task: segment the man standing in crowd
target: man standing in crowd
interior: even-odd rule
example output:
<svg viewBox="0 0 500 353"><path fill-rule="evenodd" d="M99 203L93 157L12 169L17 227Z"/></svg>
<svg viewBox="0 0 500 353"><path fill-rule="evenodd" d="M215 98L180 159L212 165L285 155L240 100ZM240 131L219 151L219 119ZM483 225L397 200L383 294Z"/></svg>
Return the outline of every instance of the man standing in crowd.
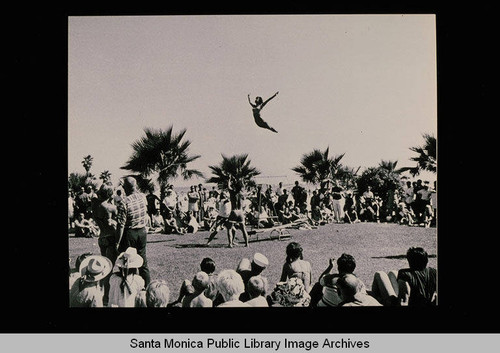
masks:
<svg viewBox="0 0 500 353"><path fill-rule="evenodd" d="M154 190L152 187L149 191L149 193L146 197L147 203L147 209L149 217L152 218L156 211L156 203L157 199L159 202L160 200L158 196L154 194Z"/></svg>
<svg viewBox="0 0 500 353"><path fill-rule="evenodd" d="M200 195L195 186L191 186L189 191L187 195L189 200L188 207L188 211L191 211L193 215L196 219L198 219L199 209L199 205Z"/></svg>
<svg viewBox="0 0 500 353"><path fill-rule="evenodd" d="M146 227L148 214L147 213L147 202L145 196L138 191L136 179L130 176L123 178L123 187L125 194L123 201L118 205L117 224L117 238L116 247L119 252L124 252L127 248L132 247L137 249L137 253L144 259L143 264L139 269L139 273L145 281L146 288L150 281L150 276L149 269L147 264L146 249L147 231Z"/></svg>
<svg viewBox="0 0 500 353"><path fill-rule="evenodd" d="M299 207L300 207L300 204L301 196L303 188L300 186L298 181L295 181L295 185L291 190L292 196L294 200L294 206Z"/></svg>
<svg viewBox="0 0 500 353"><path fill-rule="evenodd" d="M335 221L338 223L343 223L344 219L344 209L343 211L344 206L343 193L344 191L339 182L335 181L331 190L331 196L332 200L331 203L333 209L332 210L334 213Z"/></svg>

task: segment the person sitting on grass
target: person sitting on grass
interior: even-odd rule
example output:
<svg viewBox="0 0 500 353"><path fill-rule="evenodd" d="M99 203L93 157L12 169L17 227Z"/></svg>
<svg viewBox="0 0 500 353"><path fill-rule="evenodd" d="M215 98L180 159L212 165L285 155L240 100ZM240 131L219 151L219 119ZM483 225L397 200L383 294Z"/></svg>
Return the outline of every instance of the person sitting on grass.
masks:
<svg viewBox="0 0 500 353"><path fill-rule="evenodd" d="M428 261L428 253L421 247L410 247L407 252L406 257L410 268L400 269L397 273L397 278L394 270L387 274L381 271L376 272L374 278L374 282L372 286L373 294L380 299L381 302L387 305L398 305L416 307L422 307L435 306L437 301L436 282L436 268L427 267Z"/></svg>
<svg viewBox="0 0 500 353"><path fill-rule="evenodd" d="M312 226L312 221L306 214L301 211L299 207L294 207L291 212L291 220L295 227L299 229L313 229Z"/></svg>
<svg viewBox="0 0 500 353"><path fill-rule="evenodd" d="M89 255L81 263L79 268L80 276L73 284L70 289L69 298L70 307L103 307L104 290L103 280L108 276L112 269L112 264L110 260L103 256L97 255Z"/></svg>
<svg viewBox="0 0 500 353"><path fill-rule="evenodd" d="M151 213L148 219L149 226L148 231L149 234L153 234L164 233L165 231L165 222L163 217L160 212L160 205L158 200L155 200L155 208Z"/></svg>
<svg viewBox="0 0 500 353"><path fill-rule="evenodd" d="M251 261L247 258L241 259L237 267L236 272L241 276L243 281L246 289L248 282L251 277L260 276L267 285L267 279L262 276L262 272L266 269L269 264L269 262L266 256L258 252L254 254L254 255ZM240 295L240 300L244 302L250 299L250 294L246 291Z"/></svg>
<svg viewBox="0 0 500 353"><path fill-rule="evenodd" d="M182 301L182 307L186 308L187 307L191 308L196 307L212 307L213 303L211 299L207 298L204 293L210 284L210 279L207 273L200 271L194 277L192 281L194 292L185 296Z"/></svg>
<svg viewBox="0 0 500 353"><path fill-rule="evenodd" d="M354 258L352 255L343 253L337 261L337 273L331 273L335 262L334 258L329 259L329 265L321 275L311 291L311 306L323 307L338 306L342 300L338 292L337 282L340 277L345 274L353 274L356 267L356 263ZM361 292L366 293L366 287L360 279Z"/></svg>
<svg viewBox="0 0 500 353"><path fill-rule="evenodd" d="M175 217L173 213L167 213L165 216L164 220L165 228L165 234L183 234L187 233L187 229L184 227L179 226L177 218Z"/></svg>
<svg viewBox="0 0 500 353"><path fill-rule="evenodd" d="M85 214L82 212L78 214L78 215L74 222L75 224L75 237L83 237L90 238L99 236L100 230L98 226L94 222L92 218L86 219Z"/></svg>
<svg viewBox="0 0 500 353"><path fill-rule="evenodd" d="M146 289L145 294L146 307L152 308L167 307L168 301L169 301L170 291L165 281L161 280L152 280Z"/></svg>
<svg viewBox="0 0 500 353"><path fill-rule="evenodd" d="M186 230L187 233L191 233L193 234L198 232L199 228L199 224L195 217L193 212L192 211L188 211L185 218L183 220Z"/></svg>
<svg viewBox="0 0 500 353"><path fill-rule="evenodd" d="M218 293L216 285L217 277L215 273L216 266L214 260L208 257L206 257L201 261L200 265L200 269L208 275L209 279L209 283L207 287L204 292L204 294L209 300L215 301L218 296ZM182 282L178 297L174 302L168 304L169 307L178 306L182 304L183 300L186 296L191 295L196 291L191 281L186 279ZM220 299L220 303L224 300Z"/></svg>
<svg viewBox="0 0 500 353"><path fill-rule="evenodd" d="M145 286L145 281L139 274L139 269L143 264L143 259L137 252L137 248L129 247L126 251L120 254L117 259L111 276L109 280L110 287L109 296L109 301L108 306L113 307L136 307L136 299Z"/></svg>
<svg viewBox="0 0 500 353"><path fill-rule="evenodd" d="M320 207L320 214L321 218L320 223L322 225L332 223L334 220L334 215L331 209L327 207L323 202Z"/></svg>
<svg viewBox="0 0 500 353"><path fill-rule="evenodd" d="M296 242L292 242L287 245L286 250L286 260L284 264L282 269L282 273L280 278L280 282L286 282L288 278L297 277L301 279L304 285L306 291L309 292L311 288L311 283L312 271L310 262L303 260L303 250L300 244Z"/></svg>
<svg viewBox="0 0 500 353"><path fill-rule="evenodd" d="M343 274L337 281L337 286L340 297L343 301L338 305L343 307L362 306L382 306L375 298L363 292L363 287L362 283L355 275L351 274Z"/></svg>
<svg viewBox="0 0 500 353"><path fill-rule="evenodd" d="M245 288L243 281L240 275L234 270L230 269L227 269L220 272L217 279L217 288L222 297L224 302L218 305L217 308L232 307L250 307L250 305L239 300L240 295L244 292Z"/></svg>
<svg viewBox="0 0 500 353"><path fill-rule="evenodd" d="M267 286L264 280L261 276L252 276L248 281L246 285L246 293L248 293L249 299L245 302L249 305L253 307L269 307L268 303L266 299L266 288Z"/></svg>
<svg viewBox="0 0 500 353"><path fill-rule="evenodd" d="M404 202L402 201L398 203L398 207L397 211L396 220L399 224L403 224L411 226L414 224L415 216L413 210L407 206L408 205Z"/></svg>

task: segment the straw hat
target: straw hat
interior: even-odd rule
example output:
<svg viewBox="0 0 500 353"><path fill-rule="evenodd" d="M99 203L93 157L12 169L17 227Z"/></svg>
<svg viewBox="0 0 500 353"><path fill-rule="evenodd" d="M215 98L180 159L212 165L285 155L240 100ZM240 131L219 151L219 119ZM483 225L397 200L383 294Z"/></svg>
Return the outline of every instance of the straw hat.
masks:
<svg viewBox="0 0 500 353"><path fill-rule="evenodd" d="M144 261L142 257L137 253L137 249L132 247L128 247L127 250L119 255L115 263L115 266L123 268L140 268L143 264Z"/></svg>
<svg viewBox="0 0 500 353"><path fill-rule="evenodd" d="M105 277L111 272L112 268L112 262L107 258L103 256L97 255L92 255L85 258L81 263L79 269L80 275L84 281L89 282L97 282Z"/></svg>

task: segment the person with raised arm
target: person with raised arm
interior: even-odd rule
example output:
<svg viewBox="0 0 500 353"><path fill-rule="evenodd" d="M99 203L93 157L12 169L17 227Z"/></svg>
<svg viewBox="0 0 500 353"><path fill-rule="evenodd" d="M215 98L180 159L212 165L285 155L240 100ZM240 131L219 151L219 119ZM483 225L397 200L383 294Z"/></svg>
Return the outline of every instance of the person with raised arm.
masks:
<svg viewBox="0 0 500 353"><path fill-rule="evenodd" d="M280 92L276 92L276 93L265 101L263 101L262 97L258 96L255 99L255 104L252 103L250 99L250 94L248 94L248 99L249 103L252 107L252 110L255 122L259 127L263 128L268 129L276 133L279 132L272 127L268 125L268 123L263 120L261 116L261 111L264 106Z"/></svg>

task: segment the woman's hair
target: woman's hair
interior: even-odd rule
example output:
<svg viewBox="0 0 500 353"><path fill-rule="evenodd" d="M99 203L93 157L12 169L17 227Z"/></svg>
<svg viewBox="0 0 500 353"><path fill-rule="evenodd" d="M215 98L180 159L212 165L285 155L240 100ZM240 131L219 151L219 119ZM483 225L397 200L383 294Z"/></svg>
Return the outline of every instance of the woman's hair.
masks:
<svg viewBox="0 0 500 353"><path fill-rule="evenodd" d="M170 295L170 291L165 281L161 280L152 280L146 290L146 307L166 307L168 303Z"/></svg>
<svg viewBox="0 0 500 353"><path fill-rule="evenodd" d="M258 96L255 98L255 103L257 104L261 104L263 101L262 97Z"/></svg>
<svg viewBox="0 0 500 353"><path fill-rule="evenodd" d="M205 272L210 275L211 274L214 272L215 272L215 262L211 258L207 257L201 261L200 266L201 270Z"/></svg>
<svg viewBox="0 0 500 353"><path fill-rule="evenodd" d="M337 261L337 263L338 269L340 273L353 273L356 267L356 263L354 257L351 255L343 253Z"/></svg>
<svg viewBox="0 0 500 353"><path fill-rule="evenodd" d="M296 260L297 259L303 259L303 250L300 244L296 242L292 242L290 243L289 243L286 249L287 258L286 259L287 262L292 262Z"/></svg>
<svg viewBox="0 0 500 353"><path fill-rule="evenodd" d="M238 298L240 294L244 292L245 288L243 281L240 275L234 270L230 269L227 269L220 272L217 279L217 288L219 292L223 297L225 301L233 300Z"/></svg>
<svg viewBox="0 0 500 353"><path fill-rule="evenodd" d="M422 270L426 268L428 261L428 255L426 251L422 248L420 247L410 247L407 252L406 256L411 270Z"/></svg>

